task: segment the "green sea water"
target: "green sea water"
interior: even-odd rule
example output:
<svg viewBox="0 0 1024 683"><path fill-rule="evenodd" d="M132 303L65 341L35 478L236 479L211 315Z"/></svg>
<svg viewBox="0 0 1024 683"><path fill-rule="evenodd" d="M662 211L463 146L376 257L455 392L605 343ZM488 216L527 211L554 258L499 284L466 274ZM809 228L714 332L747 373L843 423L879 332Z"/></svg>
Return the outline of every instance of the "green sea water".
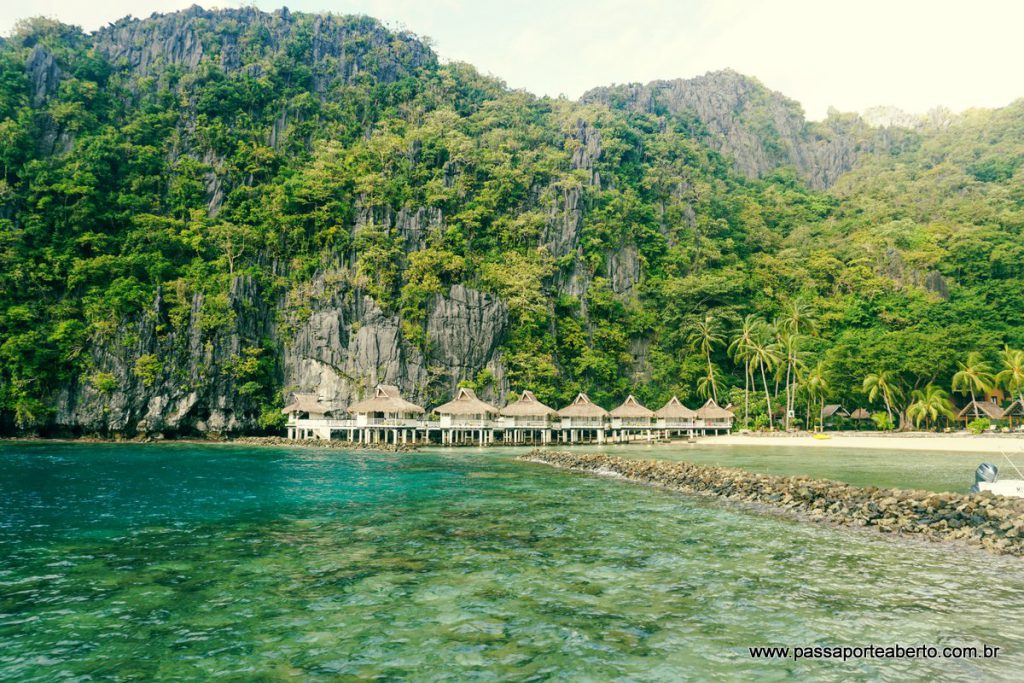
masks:
<svg viewBox="0 0 1024 683"><path fill-rule="evenodd" d="M876 533L810 524L618 481L513 461L507 451L438 451L399 455L318 450L170 445L0 444L0 681L105 680L589 680L1017 680L1024 665L1024 562L959 547L894 539ZM800 661L750 659L748 645L993 645L1002 648L997 659Z"/></svg>

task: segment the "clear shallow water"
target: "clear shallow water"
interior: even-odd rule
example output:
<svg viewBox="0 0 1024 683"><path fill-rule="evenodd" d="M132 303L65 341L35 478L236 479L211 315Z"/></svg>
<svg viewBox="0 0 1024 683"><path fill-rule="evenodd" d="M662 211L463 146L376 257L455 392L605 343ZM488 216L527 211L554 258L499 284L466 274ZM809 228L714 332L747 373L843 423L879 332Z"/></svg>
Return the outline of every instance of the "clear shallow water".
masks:
<svg viewBox="0 0 1024 683"><path fill-rule="evenodd" d="M845 482L859 486L871 486L967 493L974 481L974 471L981 462L997 463L1001 471L1012 474L1012 469L998 453L963 453L936 451L890 451L866 449L791 447L779 446L725 446L696 444L660 445L633 444L628 446L594 447L580 447L581 450L606 452L623 457L650 459L682 460L699 464L734 467L746 470L786 476L802 475ZM1018 456L1015 460L1019 467L1024 467Z"/></svg>
<svg viewBox="0 0 1024 683"><path fill-rule="evenodd" d="M1024 663L1024 563L951 546L896 542L881 535L796 522L653 489L511 461L506 452L440 452L399 455L167 445L0 444L0 680L114 679L119 680L331 680L354 678L577 680L704 680L756 675L772 680L1016 679ZM802 662L750 660L747 645L895 644L991 644L1003 648L998 660Z"/></svg>

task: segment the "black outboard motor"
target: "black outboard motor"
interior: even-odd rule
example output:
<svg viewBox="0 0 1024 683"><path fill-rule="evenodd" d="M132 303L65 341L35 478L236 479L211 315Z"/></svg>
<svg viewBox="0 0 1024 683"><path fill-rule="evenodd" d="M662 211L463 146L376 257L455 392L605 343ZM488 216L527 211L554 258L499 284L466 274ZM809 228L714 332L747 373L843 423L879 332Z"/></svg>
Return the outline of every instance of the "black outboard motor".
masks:
<svg viewBox="0 0 1024 683"><path fill-rule="evenodd" d="M975 482L971 489L971 493L980 493L979 482L993 483L997 481L998 473L998 466L988 463L982 463L977 467L975 474Z"/></svg>

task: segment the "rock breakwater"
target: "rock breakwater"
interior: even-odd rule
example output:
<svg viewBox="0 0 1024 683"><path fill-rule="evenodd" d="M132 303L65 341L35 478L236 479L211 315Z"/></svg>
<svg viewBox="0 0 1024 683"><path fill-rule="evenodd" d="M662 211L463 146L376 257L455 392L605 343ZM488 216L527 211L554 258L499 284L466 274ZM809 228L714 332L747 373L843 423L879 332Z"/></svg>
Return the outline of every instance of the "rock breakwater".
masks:
<svg viewBox="0 0 1024 683"><path fill-rule="evenodd" d="M626 459L602 454L585 454L535 449L520 458L561 468L613 476L682 492L770 506L802 518L848 526L872 527L882 532L914 536L934 541L962 541L1001 554L1024 556L1024 500L997 496L990 493L973 494L937 493L924 491L854 486L838 482L804 477L767 475L731 468L705 466L682 462Z"/></svg>

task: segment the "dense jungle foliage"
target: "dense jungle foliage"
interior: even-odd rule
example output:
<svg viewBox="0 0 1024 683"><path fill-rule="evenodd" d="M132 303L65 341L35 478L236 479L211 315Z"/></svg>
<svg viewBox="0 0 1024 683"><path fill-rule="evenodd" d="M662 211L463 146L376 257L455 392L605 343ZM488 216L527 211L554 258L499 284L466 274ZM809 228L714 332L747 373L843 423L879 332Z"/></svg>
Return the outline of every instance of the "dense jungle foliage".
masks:
<svg viewBox="0 0 1024 683"><path fill-rule="evenodd" d="M113 393L112 377L95 368L95 349L124 342L124 322L154 315L154 299L161 298L157 335L172 335L189 321L194 292L202 292L202 333L211 339L234 315L226 302L233 278L249 275L269 302L287 302L287 293L325 271L399 315L409 345L430 345L424 322L431 300L457 283L498 295L509 305L510 328L501 350L510 390L533 389L544 401L563 406L579 390L607 406L629 394L657 406L673 393L691 404L713 394L766 423L768 402L803 415L825 401L900 413L929 387L949 391L973 351L983 373L1018 395L1022 384L996 380L1004 347L1024 348L1024 101L999 110L966 112L942 124L897 131L899 142L883 152L867 154L827 192L813 192L791 168L750 180L702 142L696 117L658 115L532 96L462 64L442 64L414 36L389 34L385 46L371 39L384 30L370 18L342 17L347 58L361 67L329 78L311 59L315 16L291 14L287 36L233 15L194 22L205 50L195 66L165 58L142 69L99 50L99 37L46 19L26 22L0 46L0 407L8 426L31 427L51 420L54 393L78 381ZM245 351L227 371L271 413L285 390L275 356L287 339L288 306L281 305L281 334ZM442 217L414 249L379 216L424 209ZM26 65L42 48L54 58L61 77L43 85ZM143 354L132 369L142 381L168 371L163 359ZM484 391L494 379L484 370L466 381ZM228 44L236 45L240 68L223 67Z"/></svg>

